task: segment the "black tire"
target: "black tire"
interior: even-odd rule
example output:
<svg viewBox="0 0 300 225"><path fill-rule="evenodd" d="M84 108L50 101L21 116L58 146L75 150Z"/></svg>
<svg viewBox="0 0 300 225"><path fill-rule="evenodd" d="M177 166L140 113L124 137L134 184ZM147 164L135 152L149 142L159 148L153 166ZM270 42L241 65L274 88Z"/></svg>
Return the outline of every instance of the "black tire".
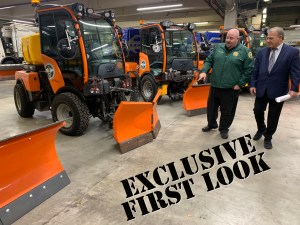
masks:
<svg viewBox="0 0 300 225"><path fill-rule="evenodd" d="M87 129L89 121L89 111L87 106L79 97L72 93L61 93L54 97L51 110L53 121L60 121L65 120L67 124L59 130L64 134L71 136L75 136L82 135L85 130Z"/></svg>
<svg viewBox="0 0 300 225"><path fill-rule="evenodd" d="M17 64L19 63L13 60L7 60L2 63L4 64Z"/></svg>
<svg viewBox="0 0 300 225"><path fill-rule="evenodd" d="M150 75L146 75L142 78L141 85L141 94L144 100L144 101L149 102L153 101L154 98L157 93L158 88L155 79Z"/></svg>
<svg viewBox="0 0 300 225"><path fill-rule="evenodd" d="M28 101L26 91L23 85L19 83L20 84L16 84L14 88L14 98L16 109L18 113L21 117L28 118L32 117L34 113L34 109L35 110L31 103Z"/></svg>

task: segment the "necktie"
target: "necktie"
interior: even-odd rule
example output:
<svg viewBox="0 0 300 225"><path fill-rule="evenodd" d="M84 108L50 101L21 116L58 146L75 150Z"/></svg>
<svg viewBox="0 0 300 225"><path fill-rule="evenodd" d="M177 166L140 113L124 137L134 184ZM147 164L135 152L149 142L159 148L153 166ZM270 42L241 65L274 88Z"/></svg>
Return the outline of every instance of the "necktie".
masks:
<svg viewBox="0 0 300 225"><path fill-rule="evenodd" d="M278 49L276 48L275 48L271 50L271 54L269 62L268 70L269 72L269 74L272 69L275 63L275 51Z"/></svg>

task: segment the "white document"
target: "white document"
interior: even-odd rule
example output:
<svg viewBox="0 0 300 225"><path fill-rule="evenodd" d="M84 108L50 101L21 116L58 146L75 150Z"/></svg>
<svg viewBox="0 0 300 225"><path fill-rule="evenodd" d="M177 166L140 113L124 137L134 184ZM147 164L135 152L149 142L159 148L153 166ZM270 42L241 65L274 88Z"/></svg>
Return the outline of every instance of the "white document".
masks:
<svg viewBox="0 0 300 225"><path fill-rule="evenodd" d="M290 99L292 97L288 94L286 95L285 95L275 98L275 101L279 103ZM297 96L298 99L299 95L299 93Z"/></svg>
<svg viewBox="0 0 300 225"><path fill-rule="evenodd" d="M279 103L287 100L291 98L292 97L288 94L286 95L275 98L275 101Z"/></svg>

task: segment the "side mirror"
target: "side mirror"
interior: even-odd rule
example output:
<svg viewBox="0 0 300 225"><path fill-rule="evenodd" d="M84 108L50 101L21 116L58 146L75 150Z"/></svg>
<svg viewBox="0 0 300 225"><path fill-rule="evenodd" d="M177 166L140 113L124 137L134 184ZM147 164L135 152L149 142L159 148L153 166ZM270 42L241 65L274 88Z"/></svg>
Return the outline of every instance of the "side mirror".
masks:
<svg viewBox="0 0 300 225"><path fill-rule="evenodd" d="M161 44L153 44L152 49L155 53L159 53L160 52L162 48L161 49Z"/></svg>

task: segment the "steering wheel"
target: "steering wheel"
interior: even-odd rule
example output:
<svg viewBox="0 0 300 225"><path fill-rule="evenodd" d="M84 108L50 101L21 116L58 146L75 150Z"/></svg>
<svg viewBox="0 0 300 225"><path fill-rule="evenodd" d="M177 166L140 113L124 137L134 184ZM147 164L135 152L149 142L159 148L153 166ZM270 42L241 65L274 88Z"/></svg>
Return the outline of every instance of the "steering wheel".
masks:
<svg viewBox="0 0 300 225"><path fill-rule="evenodd" d="M57 46L58 52L61 57L68 60L74 59L78 54L78 47L75 41L76 40L71 40L70 42L67 38L63 38L58 41Z"/></svg>

